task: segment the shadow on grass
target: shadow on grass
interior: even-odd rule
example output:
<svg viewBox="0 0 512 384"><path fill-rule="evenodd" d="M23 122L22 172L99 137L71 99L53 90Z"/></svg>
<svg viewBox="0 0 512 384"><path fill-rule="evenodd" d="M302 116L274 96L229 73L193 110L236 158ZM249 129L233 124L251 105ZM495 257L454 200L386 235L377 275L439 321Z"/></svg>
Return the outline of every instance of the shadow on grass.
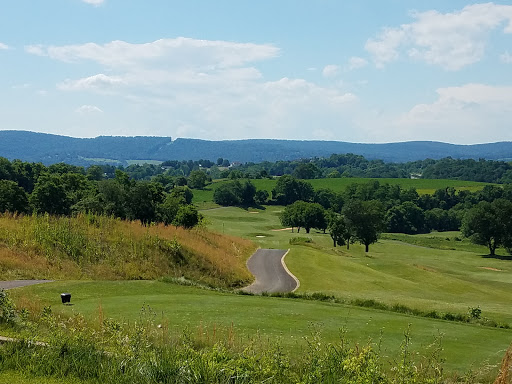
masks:
<svg viewBox="0 0 512 384"><path fill-rule="evenodd" d="M487 254L489 255L481 255L482 258L489 259L495 259L499 260L512 261L512 255L505 255L507 256L499 255L493 255Z"/></svg>

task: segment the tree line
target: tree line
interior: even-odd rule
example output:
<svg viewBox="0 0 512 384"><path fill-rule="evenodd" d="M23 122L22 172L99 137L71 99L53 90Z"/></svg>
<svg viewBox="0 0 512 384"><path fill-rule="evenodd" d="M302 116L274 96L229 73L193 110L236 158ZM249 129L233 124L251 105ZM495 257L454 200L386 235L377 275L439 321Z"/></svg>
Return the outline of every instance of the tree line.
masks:
<svg viewBox="0 0 512 384"><path fill-rule="evenodd" d="M488 247L490 255L494 255L497 247L503 246L508 250L512 250L512 185L508 184L502 186L486 185L482 190L475 192L464 190L457 191L451 187L436 190L433 194L419 195L415 188L404 189L398 185L382 184L377 181L350 184L343 192L337 192L327 189L314 189L308 181L296 179L292 176L285 175L279 178L272 192L273 202L286 206L280 217L283 226L295 228L299 231L303 227L307 234L313 228L324 232L328 230L333 240L333 245L348 245L355 241L362 242L368 252L369 245L377 241L379 233L384 232L414 234L427 233L433 230L440 231L452 231L459 230L474 242Z"/></svg>
<svg viewBox="0 0 512 384"><path fill-rule="evenodd" d="M362 155L348 154L334 154L325 158L315 158L284 161L239 164L230 167L231 163L228 159L218 158L216 162L206 159L182 161L174 160L169 160L159 164L133 164L128 166L96 165L92 167L99 167L108 178L113 178L116 169L120 169L136 180L150 180L156 177L160 177L164 180L181 177L188 178L193 171L204 171L210 179L257 179L290 175L299 179L334 178L348 178L352 177L369 178L406 178L415 177L429 179L451 179L504 184L512 182L512 166L509 162L489 160L458 159L446 158L438 160L429 159L404 163L390 163L379 160L368 160Z"/></svg>
<svg viewBox="0 0 512 384"><path fill-rule="evenodd" d="M428 179L451 179L493 183L512 183L512 166L509 162L479 159L481 160L444 158L439 160L429 159L403 163L390 163L379 160L369 160L360 155L350 154L334 154L329 157L323 158L299 159L300 160L253 163L247 163L230 170L245 178L259 178L271 176L291 175L300 179L332 178L349 177L372 178L410 178L411 176Z"/></svg>
<svg viewBox="0 0 512 384"><path fill-rule="evenodd" d="M92 166L87 169L63 163L55 164L47 167L40 163L31 163L15 160L11 162L4 158L0 158L0 213L6 212L30 214L72 215L80 212L107 215L129 220L138 220L145 225L155 222L191 228L199 223L201 216L192 204L193 193L189 187L203 188L207 181L206 173L199 171L192 171L184 181L172 179L166 184L157 180L149 181L131 179L129 174L118 169L113 169L113 177L109 178L101 166Z"/></svg>

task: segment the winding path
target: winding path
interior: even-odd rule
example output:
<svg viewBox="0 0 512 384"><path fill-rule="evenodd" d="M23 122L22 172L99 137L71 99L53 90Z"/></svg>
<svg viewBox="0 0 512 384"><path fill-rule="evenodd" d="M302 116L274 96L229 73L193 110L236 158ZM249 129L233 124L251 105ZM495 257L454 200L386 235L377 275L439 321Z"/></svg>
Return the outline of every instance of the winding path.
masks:
<svg viewBox="0 0 512 384"><path fill-rule="evenodd" d="M9 281L0 281L0 289L9 289L27 286L37 284L52 282L54 280L13 280Z"/></svg>
<svg viewBox="0 0 512 384"><path fill-rule="evenodd" d="M284 262L284 259L289 250L260 249L248 259L247 265L249 270L255 277L255 282L243 290L245 291L257 294L264 292L272 293L283 292L292 292L299 287L299 281L287 268Z"/></svg>

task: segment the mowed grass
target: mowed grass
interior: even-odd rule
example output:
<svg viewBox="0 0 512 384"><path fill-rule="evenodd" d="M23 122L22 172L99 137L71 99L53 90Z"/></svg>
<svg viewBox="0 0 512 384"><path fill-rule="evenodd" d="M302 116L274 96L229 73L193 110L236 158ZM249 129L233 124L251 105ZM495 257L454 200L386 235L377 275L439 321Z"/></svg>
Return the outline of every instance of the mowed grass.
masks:
<svg viewBox="0 0 512 384"><path fill-rule="evenodd" d="M355 183L359 184L377 180L380 184L400 185L403 189L416 188L419 194L432 194L438 189L449 187L453 187L457 190L468 190L472 192L480 190L488 183L468 181L440 179L407 179L385 178L380 179L360 178L327 178L323 179L306 180L313 185L314 189L321 189L319 188L331 189L338 192L343 191L350 185ZM203 209L218 207L213 202L213 195L216 188L220 185L229 181L224 180L216 180L211 184L202 190L193 190L194 197L193 202ZM270 195L277 182L277 179L258 179L250 181L260 190L267 190Z"/></svg>
<svg viewBox="0 0 512 384"><path fill-rule="evenodd" d="M202 211L209 218L211 229L254 240L263 248L291 249L285 261L292 273L299 279L301 284L298 292L321 292L348 299L372 299L391 305L398 303L415 309L466 314L469 308L480 307L485 317L512 325L512 307L510 303L512 288L512 259L502 250L497 251L502 256L495 258L486 257L487 249L470 243L457 232L439 233L415 236L395 234L385 234L383 239L370 246L370 252L365 254L364 247L353 243L348 251L345 247L333 247L330 236L313 230L308 234L282 230L278 216L283 207L271 206L264 210L244 210L233 207ZM312 244L291 246L288 241L295 236L309 237L313 240Z"/></svg>
<svg viewBox="0 0 512 384"><path fill-rule="evenodd" d="M129 325L148 321L156 327L162 323L178 336L185 328L195 337L212 342L232 334L236 342L244 343L256 338L264 346L278 341L290 355L307 353L305 338L310 337L318 329L324 342L339 341L340 329L346 329L348 341L362 345L370 340L377 345L382 338L381 353L386 362L398 357L399 347L404 338L404 332L410 327L413 350L424 353L436 336L442 335L443 357L446 361L445 368L450 371L465 372L469 369L478 369L487 364L498 364L512 337L512 331L410 316L376 310L323 302L255 296L248 296L217 292L156 281L132 281L98 282L71 281L59 282L11 290L15 298L29 297L40 305L51 305L53 312L64 315L82 314L93 324L98 324L103 318L112 318ZM72 293L72 306L63 306L60 302L60 292Z"/></svg>

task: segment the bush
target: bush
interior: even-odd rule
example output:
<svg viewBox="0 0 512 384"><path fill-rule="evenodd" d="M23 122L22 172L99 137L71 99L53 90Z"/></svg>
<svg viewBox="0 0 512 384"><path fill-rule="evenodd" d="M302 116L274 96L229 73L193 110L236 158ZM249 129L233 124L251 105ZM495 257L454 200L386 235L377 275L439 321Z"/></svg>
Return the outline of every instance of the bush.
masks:
<svg viewBox="0 0 512 384"><path fill-rule="evenodd" d="M289 240L289 244L292 245L300 245L313 243L313 241L311 238L305 237L294 237Z"/></svg>

